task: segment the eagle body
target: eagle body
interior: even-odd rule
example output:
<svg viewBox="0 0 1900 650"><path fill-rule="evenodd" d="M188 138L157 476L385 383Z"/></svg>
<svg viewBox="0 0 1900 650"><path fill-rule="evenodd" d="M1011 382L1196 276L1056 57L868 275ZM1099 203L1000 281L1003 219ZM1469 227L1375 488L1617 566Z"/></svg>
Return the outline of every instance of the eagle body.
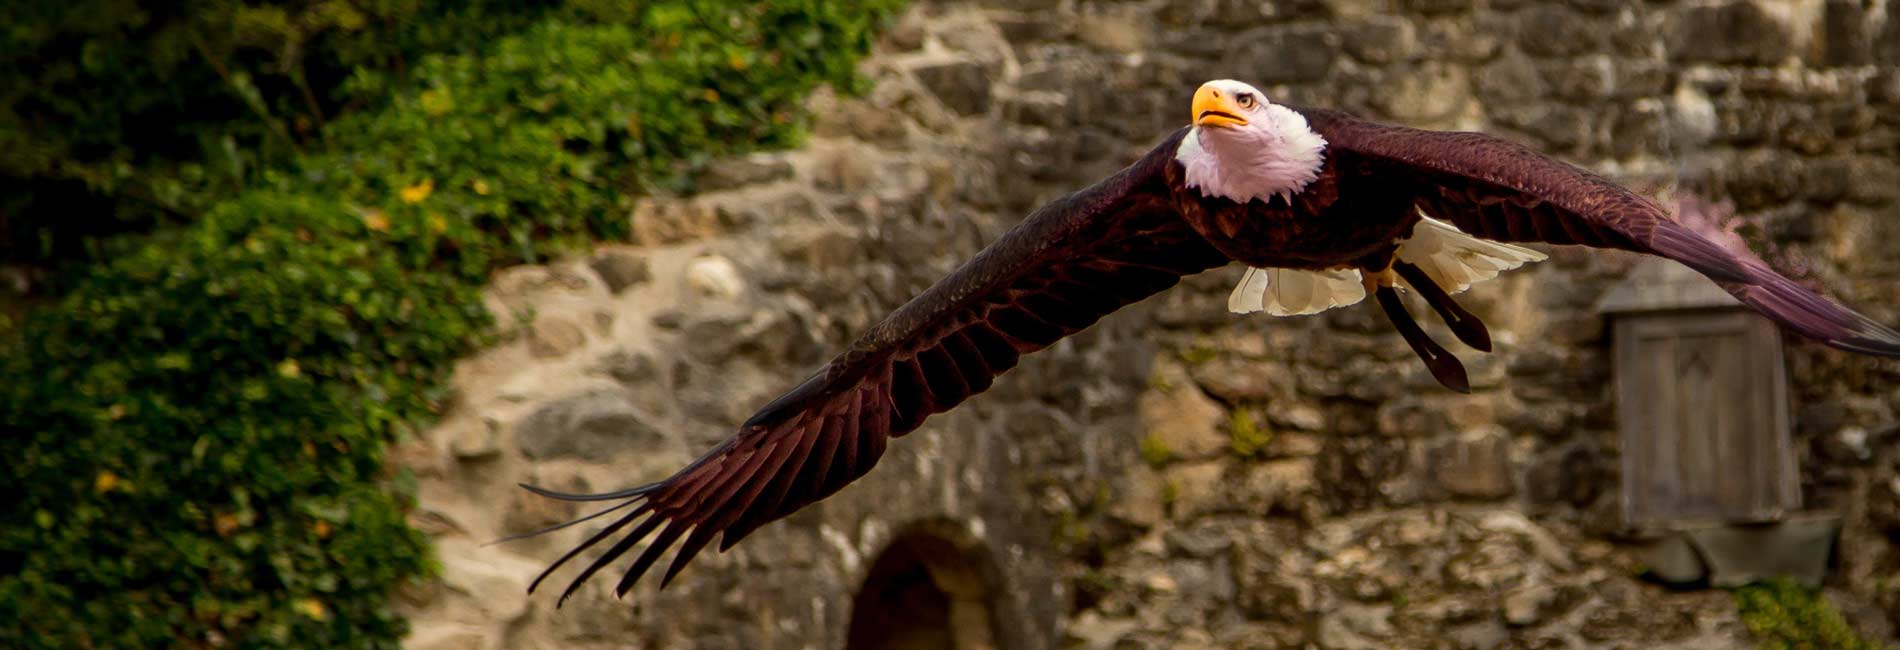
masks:
<svg viewBox="0 0 1900 650"><path fill-rule="evenodd" d="M1041 207L958 269L877 323L834 359L767 405L697 460L659 481L607 493L571 495L523 485L548 498L611 504L600 511L531 535L606 517L609 522L547 568L529 589L585 550L606 545L569 583L562 600L607 565L638 551L613 588L622 595L672 551L663 586L717 537L723 550L757 529L841 489L873 468L889 442L985 390L1023 358L1189 276L1239 262L1247 267L1228 304L1232 312L1294 315L1347 306L1371 296L1437 380L1456 391L1468 388L1462 363L1420 329L1396 294L1401 285L1419 293L1462 343L1488 352L1491 340L1483 324L1450 296L1510 268L1544 257L1516 242L1612 248L1669 258L1709 277L1747 306L1792 331L1841 350L1900 358L1900 333L1793 282L1742 251L1731 251L1677 222L1654 203L1600 177L1510 142L1481 134L1427 131L1369 121L1338 112L1275 105L1246 83L1218 79L1194 94L1192 121L1122 171Z"/></svg>
<svg viewBox="0 0 1900 650"><path fill-rule="evenodd" d="M1208 196L1186 184L1186 167L1176 162L1169 164L1164 179L1177 212L1208 243L1230 258L1253 267L1322 270L1372 265L1382 269L1419 219L1412 191L1391 179L1382 179L1336 157L1325 158L1314 180L1288 200L1276 195L1239 202L1226 197ZM1191 129L1182 137L1196 137Z"/></svg>

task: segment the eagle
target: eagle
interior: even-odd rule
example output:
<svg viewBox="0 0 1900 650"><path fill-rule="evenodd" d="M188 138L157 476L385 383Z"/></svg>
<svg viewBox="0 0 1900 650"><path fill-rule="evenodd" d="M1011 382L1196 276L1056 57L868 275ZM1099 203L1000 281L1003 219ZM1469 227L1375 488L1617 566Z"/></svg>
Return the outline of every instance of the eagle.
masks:
<svg viewBox="0 0 1900 650"><path fill-rule="evenodd" d="M1900 358L1900 333L1812 292L1741 251L1731 251L1672 219L1653 202L1599 176L1514 143L1478 133L1422 130L1364 120L1336 111L1275 104L1252 85L1228 79L1200 85L1192 99L1190 122L1119 173L1039 208L948 276L887 316L806 380L761 408L728 438L664 480L617 491L577 495L522 485L545 498L606 504L605 509L528 535L616 515L535 578L528 591L585 550L613 540L564 590L561 603L596 573L648 541L614 586L621 597L675 547L662 587L718 535L722 552L762 526L833 494L870 470L891 441L986 389L1024 356L1089 327L1101 317L1177 284L1184 277L1238 262L1247 267L1228 301L1233 312L1296 316L1354 304L1370 295L1440 384L1467 392L1467 374L1457 358L1427 335L1408 313L1397 291L1402 284L1419 293L1463 344L1487 352L1492 345L1486 326L1450 295L1542 256L1519 242L1620 249L1672 259L1714 280L1743 304L1797 333L1841 350Z"/></svg>

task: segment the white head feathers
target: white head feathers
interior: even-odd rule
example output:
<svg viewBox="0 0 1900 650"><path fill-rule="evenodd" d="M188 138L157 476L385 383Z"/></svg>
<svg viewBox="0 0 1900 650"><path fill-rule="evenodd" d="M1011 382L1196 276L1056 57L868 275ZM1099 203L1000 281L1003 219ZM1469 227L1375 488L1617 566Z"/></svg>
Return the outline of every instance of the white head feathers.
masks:
<svg viewBox="0 0 1900 650"><path fill-rule="evenodd" d="M1243 203L1253 199L1268 201L1277 195L1290 204L1291 197L1316 179L1323 163L1326 140L1310 129L1304 116L1290 109L1268 102L1263 94L1250 85L1235 80L1218 80L1205 83L1195 96L1195 125L1175 155L1185 167L1187 186L1200 189L1204 196L1217 196Z"/></svg>

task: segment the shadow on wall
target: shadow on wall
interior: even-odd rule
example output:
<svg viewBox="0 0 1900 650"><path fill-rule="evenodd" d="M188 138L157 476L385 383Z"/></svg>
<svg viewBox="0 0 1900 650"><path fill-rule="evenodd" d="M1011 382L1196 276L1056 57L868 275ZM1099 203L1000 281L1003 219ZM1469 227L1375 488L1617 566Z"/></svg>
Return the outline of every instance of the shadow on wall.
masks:
<svg viewBox="0 0 1900 650"><path fill-rule="evenodd" d="M877 558L855 598L845 650L993 650L997 648L990 609L992 600L975 546L967 548L920 527L896 538Z"/></svg>

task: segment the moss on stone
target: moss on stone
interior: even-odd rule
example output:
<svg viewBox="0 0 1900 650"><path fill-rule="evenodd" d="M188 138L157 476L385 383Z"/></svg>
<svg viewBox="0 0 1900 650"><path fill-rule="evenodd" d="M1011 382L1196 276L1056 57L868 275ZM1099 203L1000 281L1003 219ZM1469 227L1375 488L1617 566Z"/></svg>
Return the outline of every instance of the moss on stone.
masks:
<svg viewBox="0 0 1900 650"><path fill-rule="evenodd" d="M1197 343L1177 353L1182 361L1190 366L1206 363L1213 360L1218 355L1218 351L1212 346L1205 343Z"/></svg>
<svg viewBox="0 0 1900 650"><path fill-rule="evenodd" d="M1273 433L1256 422L1251 407L1242 406L1233 409L1230 416L1229 429L1232 449L1235 454L1244 458L1250 458L1262 456L1273 437Z"/></svg>
<svg viewBox="0 0 1900 650"><path fill-rule="evenodd" d="M1738 588L1733 591L1741 620L1755 638L1760 650L1874 650L1880 647L1860 637L1841 613L1828 603L1819 590L1805 587L1784 579L1775 579Z"/></svg>
<svg viewBox="0 0 1900 650"><path fill-rule="evenodd" d="M1159 469L1173 459L1174 455L1173 451L1159 435L1150 434L1143 437L1139 443L1138 452L1143 461L1153 468Z"/></svg>

